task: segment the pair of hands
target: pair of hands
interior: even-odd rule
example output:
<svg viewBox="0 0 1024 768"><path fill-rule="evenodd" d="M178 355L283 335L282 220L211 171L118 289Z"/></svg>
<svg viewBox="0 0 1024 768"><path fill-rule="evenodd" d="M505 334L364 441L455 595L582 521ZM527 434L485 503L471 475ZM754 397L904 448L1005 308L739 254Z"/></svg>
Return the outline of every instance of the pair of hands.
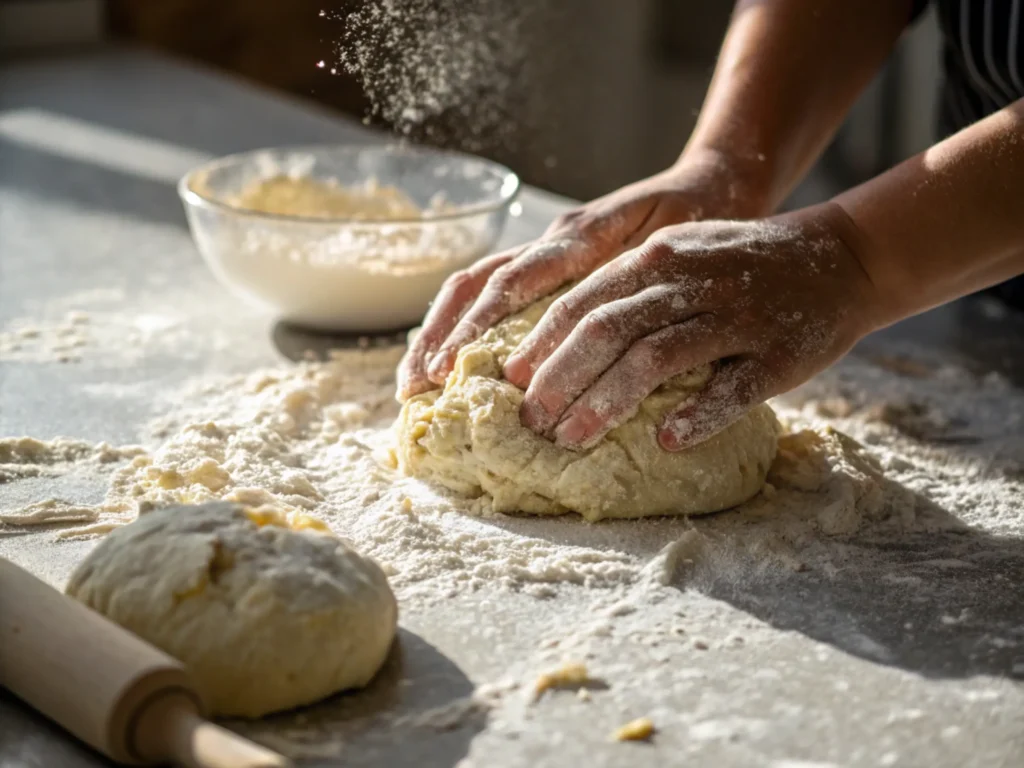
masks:
<svg viewBox="0 0 1024 768"><path fill-rule="evenodd" d="M525 426L569 449L587 448L633 414L641 401L669 378L703 364L718 361L706 389L667 415L657 436L662 447L672 452L697 444L724 428L762 401L795 387L840 358L870 327L873 286L857 255L860 234L839 206L830 203L774 218L740 221L761 214L754 174L734 173L721 158L712 156L689 162L606 196L562 216L535 242L479 261L447 279L399 369L398 393L401 400L443 385L459 350L499 321L571 282L583 280L557 300L504 366L505 378L526 391L520 419Z"/></svg>

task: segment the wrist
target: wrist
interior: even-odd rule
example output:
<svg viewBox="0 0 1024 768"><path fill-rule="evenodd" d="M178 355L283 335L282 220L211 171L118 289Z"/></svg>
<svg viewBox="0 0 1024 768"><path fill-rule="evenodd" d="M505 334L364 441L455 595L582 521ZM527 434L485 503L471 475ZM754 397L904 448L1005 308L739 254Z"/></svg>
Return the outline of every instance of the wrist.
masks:
<svg viewBox="0 0 1024 768"><path fill-rule="evenodd" d="M919 286L915 286L913 275L903 275L897 267L898 259L894 259L891 247L887 250L882 244L889 245L885 239L873 232L841 198L822 204L829 212L837 234L841 238L869 281L871 288L867 306L871 326L867 332L872 332L893 324L915 313L910 298L920 293Z"/></svg>
<svg viewBox="0 0 1024 768"><path fill-rule="evenodd" d="M713 217L735 219L761 218L771 214L775 206L771 193L771 168L767 158L764 154L748 155L724 151L706 146L688 146L679 158L666 172L669 176L689 180L698 179L699 183L714 191L719 201L720 211Z"/></svg>
<svg viewBox="0 0 1024 768"><path fill-rule="evenodd" d="M843 206L833 200L774 217L778 220L797 227L802 240L819 252L834 252L841 261L852 268L851 274L857 277L850 281L848 288L848 332L857 340L902 318L898 299L899 291L892 291L891 280L877 268L880 262L877 249L870 238Z"/></svg>

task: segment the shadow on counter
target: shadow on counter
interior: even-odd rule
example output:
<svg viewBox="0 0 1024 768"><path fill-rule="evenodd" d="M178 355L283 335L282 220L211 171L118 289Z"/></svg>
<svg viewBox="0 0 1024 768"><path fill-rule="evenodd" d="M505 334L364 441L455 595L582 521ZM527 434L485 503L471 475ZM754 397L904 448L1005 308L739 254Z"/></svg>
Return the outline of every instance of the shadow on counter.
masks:
<svg viewBox="0 0 1024 768"><path fill-rule="evenodd" d="M383 668L365 690L339 694L317 704L253 722L233 721L227 724L233 729L312 768L388 765L397 768L451 768L467 755L472 738L486 726L487 712L470 699L475 687L458 666L432 645L414 633L399 628L398 637Z"/></svg>
<svg viewBox="0 0 1024 768"><path fill-rule="evenodd" d="M121 217L136 219L186 230L187 224L184 211L173 183L135 175L75 158L8 141L0 135L0 165L3 169L0 185L8 178L19 195L30 195L45 201L60 201L76 209Z"/></svg>
<svg viewBox="0 0 1024 768"><path fill-rule="evenodd" d="M336 333L320 332L282 321L276 321L271 330L271 341L278 352L288 359L294 362L306 360L325 360L329 358L331 350L388 347L406 344L406 330L356 333Z"/></svg>

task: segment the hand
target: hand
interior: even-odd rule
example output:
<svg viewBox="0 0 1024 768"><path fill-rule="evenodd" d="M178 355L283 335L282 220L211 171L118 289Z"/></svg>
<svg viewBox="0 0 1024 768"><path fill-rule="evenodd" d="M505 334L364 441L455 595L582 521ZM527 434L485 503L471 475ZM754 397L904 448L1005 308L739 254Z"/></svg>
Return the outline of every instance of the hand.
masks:
<svg viewBox="0 0 1024 768"><path fill-rule="evenodd" d="M862 242L855 225L837 205L831 203L762 221L689 223L661 229L638 248L617 257L556 301L504 366L506 379L527 391L521 411L522 424L568 448L586 448L635 413L640 402L666 380L700 365L718 361L707 387L667 416L657 436L662 447L673 452L701 442L733 422L754 406L801 383L839 358L863 335L874 329L873 312L877 296L857 254Z"/></svg>
<svg viewBox="0 0 1024 768"><path fill-rule="evenodd" d="M685 157L675 168L628 186L559 217L539 240L481 260L447 278L398 371L398 398L402 400L442 385L453 367L458 350L483 334L488 328L562 286L582 278L625 251L641 244L651 233L670 224L707 218L740 218L763 214L763 196L758 193L758 160L741 171L739 161L729 161L710 151Z"/></svg>

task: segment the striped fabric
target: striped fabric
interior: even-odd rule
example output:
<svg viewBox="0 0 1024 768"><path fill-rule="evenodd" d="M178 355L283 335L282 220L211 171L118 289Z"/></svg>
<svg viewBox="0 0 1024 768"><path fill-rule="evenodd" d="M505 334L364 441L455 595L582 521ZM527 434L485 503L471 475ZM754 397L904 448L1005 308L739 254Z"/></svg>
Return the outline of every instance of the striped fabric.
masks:
<svg viewBox="0 0 1024 768"><path fill-rule="evenodd" d="M940 103L939 127L941 135L948 135L1002 108L1024 96L1024 44L1021 40L1021 29L1024 22L1024 0L930 0L936 7L944 39L943 48L944 83ZM915 17L929 4L929 0L916 0L914 12Z"/></svg>
<svg viewBox="0 0 1024 768"><path fill-rule="evenodd" d="M943 36L943 63L944 75L938 119L938 130L940 137L948 136L1019 99L1024 97L1024 42L1021 37L1024 20L1024 0L914 0L914 18L932 2L936 7ZM1019 276L985 291L1017 309L1024 310L1024 276Z"/></svg>

